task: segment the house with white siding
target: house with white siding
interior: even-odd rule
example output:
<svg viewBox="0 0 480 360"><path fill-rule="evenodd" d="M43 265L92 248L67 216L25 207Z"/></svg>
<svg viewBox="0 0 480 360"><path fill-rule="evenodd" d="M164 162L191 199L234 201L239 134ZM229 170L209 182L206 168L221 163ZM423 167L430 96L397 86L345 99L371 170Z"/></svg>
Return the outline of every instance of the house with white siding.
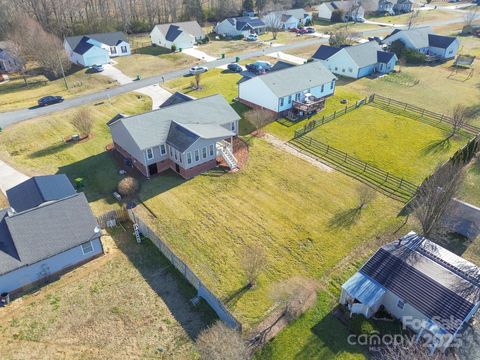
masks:
<svg viewBox="0 0 480 360"><path fill-rule="evenodd" d="M470 321L480 307L480 269L475 265L421 236L411 232L399 240L383 246L363 265L361 269L342 285L340 303L346 307L351 316L363 315L367 318L374 316L380 308L402 321L403 325L416 333L416 341L428 341L431 353L437 350L444 351L460 337L467 328Z"/></svg>
<svg viewBox="0 0 480 360"><path fill-rule="evenodd" d="M332 16L335 11L343 12L343 21L364 21L365 9L358 0L346 0L344 1L338 1L324 2L319 5L315 6L315 11L319 19L330 21L332 20Z"/></svg>
<svg viewBox="0 0 480 360"><path fill-rule="evenodd" d="M196 44L204 40L205 38L205 33L197 21L188 21L186 22L163 24L156 25L150 33L152 44L170 49L171 49L174 44L177 49L186 49L191 48Z"/></svg>
<svg viewBox="0 0 480 360"><path fill-rule="evenodd" d="M266 16L262 21L266 22L267 17L271 14L279 18L281 25L282 29L286 30L296 28L300 26L304 26L311 22L312 18L312 14L300 8L295 9L285 10L279 11L275 11Z"/></svg>
<svg viewBox="0 0 480 360"><path fill-rule="evenodd" d="M237 137L240 117L221 95L215 95L199 99L173 94L174 100L167 99L168 106L163 106L159 109L138 115L128 116L117 116L107 123L110 129L115 150L130 164L148 178L169 169L187 179L216 167L218 163L217 158L223 159L233 171L237 166L237 161L233 153L233 138Z"/></svg>
<svg viewBox="0 0 480 360"><path fill-rule="evenodd" d="M131 54L130 44L128 43L126 35L122 32L111 32L109 33L103 33L66 37L64 41L64 47L71 61L76 64L87 67L94 65L103 65L110 62L110 58L122 56L127 56Z"/></svg>
<svg viewBox="0 0 480 360"><path fill-rule="evenodd" d="M241 36L246 37L250 34L254 33L257 34L263 34L266 30L266 24L262 20L257 17L252 17L245 16L241 17L235 17L227 18L222 21L217 23L214 29L215 33L227 37L234 37Z"/></svg>
<svg viewBox="0 0 480 360"><path fill-rule="evenodd" d="M460 42L457 37L445 36L435 34L430 27L419 27L405 30L396 29L389 35L383 39L383 43L389 46L396 41L402 42L406 48L416 50L428 56L432 56L442 59L450 59L455 57L460 45Z"/></svg>
<svg viewBox="0 0 480 360"><path fill-rule="evenodd" d="M289 115L295 117L296 115L301 116L322 110L325 104L325 99L334 94L336 77L324 65L319 62L313 62L291 67L246 79L241 80L238 85L238 100L250 107L267 109L273 112L278 116L282 116Z"/></svg>
<svg viewBox="0 0 480 360"><path fill-rule="evenodd" d="M386 74L393 71L398 59L394 53L383 51L376 41L372 41L365 43L351 46L341 47L337 47L321 45L312 57L313 58L323 63L332 73L343 76L356 79L376 73L381 74Z"/></svg>
<svg viewBox="0 0 480 360"><path fill-rule="evenodd" d="M0 293L15 293L27 287L35 285L51 276L60 274L103 254L103 249L100 239L101 234L95 218L83 193L77 193L65 175L51 175L34 177L8 190L6 194L10 207L6 209L0 209Z"/></svg>

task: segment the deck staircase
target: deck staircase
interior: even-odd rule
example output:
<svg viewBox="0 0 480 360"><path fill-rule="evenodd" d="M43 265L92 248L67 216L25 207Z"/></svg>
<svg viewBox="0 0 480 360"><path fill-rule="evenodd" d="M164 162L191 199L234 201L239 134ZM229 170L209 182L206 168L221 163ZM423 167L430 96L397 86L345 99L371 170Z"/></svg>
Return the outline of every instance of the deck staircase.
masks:
<svg viewBox="0 0 480 360"><path fill-rule="evenodd" d="M221 154L223 158L226 162L230 169L233 170L237 168L237 161L229 147L225 146L220 146L219 149Z"/></svg>

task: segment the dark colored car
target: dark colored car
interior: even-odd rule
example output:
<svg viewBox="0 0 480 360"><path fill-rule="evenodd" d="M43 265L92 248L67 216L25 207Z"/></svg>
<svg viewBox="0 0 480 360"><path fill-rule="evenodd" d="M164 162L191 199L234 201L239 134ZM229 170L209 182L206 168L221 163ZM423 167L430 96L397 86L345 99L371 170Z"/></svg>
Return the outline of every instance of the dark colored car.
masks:
<svg viewBox="0 0 480 360"><path fill-rule="evenodd" d="M292 28L288 31L291 32L297 33L299 29L297 28Z"/></svg>
<svg viewBox="0 0 480 360"><path fill-rule="evenodd" d="M251 63L253 64L248 64L246 65L246 69L250 72L257 75L264 74L271 69L267 68L269 67L264 67L259 64L255 63Z"/></svg>
<svg viewBox="0 0 480 360"><path fill-rule="evenodd" d="M47 96L38 100L38 105L41 106L45 106L54 104L59 103L64 101L64 98L61 96Z"/></svg>
<svg viewBox="0 0 480 360"><path fill-rule="evenodd" d="M297 34L304 35L302 34L307 34L308 32L308 30L304 28L300 28L299 30L298 28Z"/></svg>
<svg viewBox="0 0 480 360"><path fill-rule="evenodd" d="M96 73L103 72L104 70L104 69L103 65L93 65L91 68L92 71Z"/></svg>
<svg viewBox="0 0 480 360"><path fill-rule="evenodd" d="M312 34L310 33L314 33L316 32L315 28L311 27L307 27L306 29L307 33Z"/></svg>
<svg viewBox="0 0 480 360"><path fill-rule="evenodd" d="M241 66L239 64L235 63L230 63L229 65L228 63L227 69L233 72L238 73L242 72L243 70Z"/></svg>

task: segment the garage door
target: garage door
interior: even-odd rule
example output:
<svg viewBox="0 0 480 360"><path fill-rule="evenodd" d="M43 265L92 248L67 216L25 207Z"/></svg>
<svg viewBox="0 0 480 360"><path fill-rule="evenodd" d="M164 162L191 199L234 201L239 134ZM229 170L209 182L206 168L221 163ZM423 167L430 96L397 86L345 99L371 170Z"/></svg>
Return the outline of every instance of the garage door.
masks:
<svg viewBox="0 0 480 360"><path fill-rule="evenodd" d="M88 57L86 60L85 58L86 62L85 66L100 65L107 64L109 59L107 58L109 57L101 56L94 56L92 57Z"/></svg>

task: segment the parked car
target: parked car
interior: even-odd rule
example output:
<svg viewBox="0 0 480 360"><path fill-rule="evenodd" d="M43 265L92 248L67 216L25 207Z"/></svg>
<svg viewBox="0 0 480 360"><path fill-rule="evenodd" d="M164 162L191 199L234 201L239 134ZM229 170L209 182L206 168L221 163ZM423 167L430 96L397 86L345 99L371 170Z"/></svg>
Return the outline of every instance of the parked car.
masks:
<svg viewBox="0 0 480 360"><path fill-rule="evenodd" d="M45 96L47 97L42 97L42 98L38 100L38 105L41 106L45 106L62 102L64 101L64 98L61 96Z"/></svg>
<svg viewBox="0 0 480 360"><path fill-rule="evenodd" d="M263 61L259 60L255 62L255 64L263 68L268 71L272 68L272 64L270 62L266 61Z"/></svg>
<svg viewBox="0 0 480 360"><path fill-rule="evenodd" d="M195 66L191 68L190 67L189 73L192 75L200 74L208 71L208 68L203 66Z"/></svg>
<svg viewBox="0 0 480 360"><path fill-rule="evenodd" d="M99 73L99 72L103 72L104 70L104 69L103 65L93 65L91 68L92 72Z"/></svg>
<svg viewBox="0 0 480 360"><path fill-rule="evenodd" d="M255 63L251 63L253 64L247 64L246 67L248 71L254 74L258 75L263 74L267 72L267 70L261 66Z"/></svg>
<svg viewBox="0 0 480 360"><path fill-rule="evenodd" d="M307 27L306 29L307 33L314 33L316 32L315 28L311 27Z"/></svg>
<svg viewBox="0 0 480 360"><path fill-rule="evenodd" d="M229 65L228 63L227 69L233 72L238 73L242 72L243 70L243 69L239 64L235 63L230 63Z"/></svg>
<svg viewBox="0 0 480 360"><path fill-rule="evenodd" d="M297 33L299 29L297 28L292 28L288 31L291 32Z"/></svg>
<svg viewBox="0 0 480 360"><path fill-rule="evenodd" d="M250 34L244 39L247 41L257 41L258 37L258 35L256 34Z"/></svg>
<svg viewBox="0 0 480 360"><path fill-rule="evenodd" d="M309 33L307 32L309 31L305 28L300 28L299 30L298 28L297 34L301 35Z"/></svg>

